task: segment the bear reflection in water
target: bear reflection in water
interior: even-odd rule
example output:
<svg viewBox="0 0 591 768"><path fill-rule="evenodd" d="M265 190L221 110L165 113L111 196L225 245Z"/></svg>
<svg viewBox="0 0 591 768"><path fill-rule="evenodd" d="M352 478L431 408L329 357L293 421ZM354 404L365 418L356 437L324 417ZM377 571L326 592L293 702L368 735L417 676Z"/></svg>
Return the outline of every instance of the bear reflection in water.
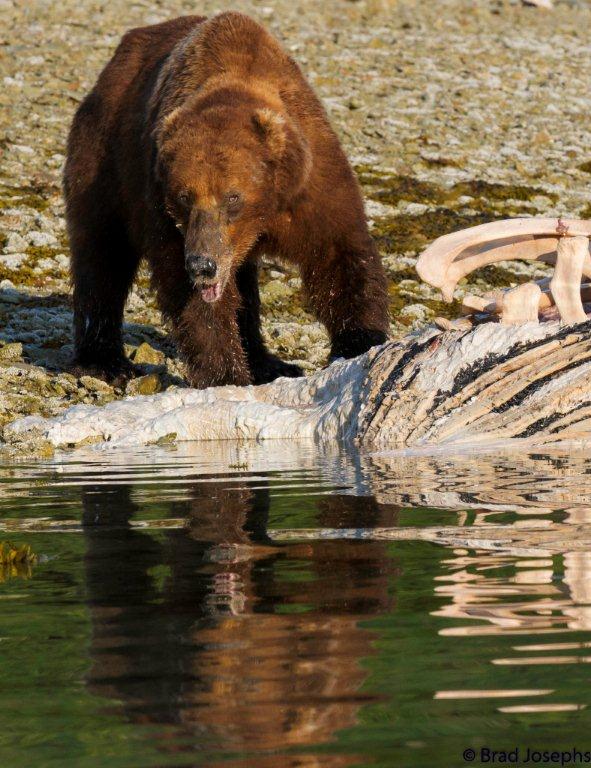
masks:
<svg viewBox="0 0 591 768"><path fill-rule="evenodd" d="M88 599L92 620L92 664L87 683L94 694L122 702L125 714L132 722L164 727L160 747L164 752L194 751L197 736L202 749L238 753L308 747L333 741L338 731L356 724L359 708L372 698L362 692L367 673L359 663L371 654L375 633L360 626L360 621L391 611L389 587L394 568L385 543L362 541L323 541L277 545L267 535L269 488L239 489L217 481L194 484L191 501L169 503L166 514L187 519L187 528L161 531L155 536L128 525L137 509L129 486L87 486L83 498L87 547L86 563ZM371 498L322 497L316 512L320 526L393 525L394 507L379 507ZM354 763L352 755L308 753L281 756L282 766L342 766ZM278 757L259 755L223 765L272 766ZM165 736L169 725L174 725L175 737Z"/></svg>

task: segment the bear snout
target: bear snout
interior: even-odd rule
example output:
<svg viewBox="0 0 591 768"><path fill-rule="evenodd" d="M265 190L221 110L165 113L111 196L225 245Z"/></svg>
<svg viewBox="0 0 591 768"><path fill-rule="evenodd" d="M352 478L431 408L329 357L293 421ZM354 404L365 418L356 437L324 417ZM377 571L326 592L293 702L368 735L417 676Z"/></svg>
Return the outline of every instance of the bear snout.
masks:
<svg viewBox="0 0 591 768"><path fill-rule="evenodd" d="M193 282L197 282L205 280L212 280L216 275L218 268L216 261L210 257L194 254L188 254L185 259L186 269Z"/></svg>
<svg viewBox="0 0 591 768"><path fill-rule="evenodd" d="M201 296L204 301L208 303L216 302L220 298L222 293L223 285L219 280L215 281L214 279L218 273L218 265L216 261L210 257L193 254L188 254L185 259L185 263L188 275L195 286L199 287Z"/></svg>

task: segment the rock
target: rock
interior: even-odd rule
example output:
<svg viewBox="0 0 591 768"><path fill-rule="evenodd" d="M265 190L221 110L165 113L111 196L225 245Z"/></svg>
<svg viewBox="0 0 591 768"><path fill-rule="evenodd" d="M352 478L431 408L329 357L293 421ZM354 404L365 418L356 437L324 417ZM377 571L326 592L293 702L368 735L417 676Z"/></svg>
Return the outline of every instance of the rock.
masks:
<svg viewBox="0 0 591 768"><path fill-rule="evenodd" d="M532 139L534 144L543 146L551 144L553 140L549 132L545 130L542 130L535 134Z"/></svg>
<svg viewBox="0 0 591 768"><path fill-rule="evenodd" d="M261 288L261 295L264 301L268 305L279 305L289 300L292 296L292 292L291 290L284 280L275 279L270 281Z"/></svg>
<svg viewBox="0 0 591 768"><path fill-rule="evenodd" d="M381 217L392 216L394 211L394 207L375 200L367 199L365 203L366 216L370 219L380 218Z"/></svg>
<svg viewBox="0 0 591 768"><path fill-rule="evenodd" d="M62 373L56 378L55 382L56 386L60 387L68 394L75 394L78 390L78 380L73 375L66 373Z"/></svg>
<svg viewBox="0 0 591 768"><path fill-rule="evenodd" d="M27 145L16 144L12 144L11 149L15 152L19 154L26 155L35 155L35 150L31 147ZM17 73L17 76L11 84L20 87L24 86L24 81L21 73Z"/></svg>
<svg viewBox="0 0 591 768"><path fill-rule="evenodd" d="M66 396L67 392L56 380L52 382L48 382L49 388L52 394L58 396L56 397L62 398Z"/></svg>
<svg viewBox="0 0 591 768"><path fill-rule="evenodd" d="M537 7L550 10L554 8L553 0L522 0L522 4L526 6Z"/></svg>
<svg viewBox="0 0 591 768"><path fill-rule="evenodd" d="M38 261L34 271L36 273L40 273L44 272L51 271L55 269L56 265L54 260L50 258L45 258Z"/></svg>
<svg viewBox="0 0 591 768"><path fill-rule="evenodd" d="M7 239L3 250L5 254L16 254L26 251L28 244L24 237L15 232L12 232Z"/></svg>
<svg viewBox="0 0 591 768"><path fill-rule="evenodd" d="M428 206L424 204L420 203L411 203L406 206L405 214L413 216L418 216L424 214L428 210Z"/></svg>
<svg viewBox="0 0 591 768"><path fill-rule="evenodd" d="M50 458L54 452L54 447L50 442L33 432L22 439L18 436L11 440L8 446L2 444L3 458L5 453L7 459L17 458L21 459L29 457L42 458Z"/></svg>
<svg viewBox="0 0 591 768"><path fill-rule="evenodd" d="M415 322L422 323L426 321L429 316L429 312L428 308L421 304L416 303L405 306L399 313L401 317L407 318Z"/></svg>
<svg viewBox="0 0 591 768"><path fill-rule="evenodd" d="M22 344L18 342L5 344L4 346L0 346L0 362L13 362L22 360L23 349Z"/></svg>
<svg viewBox="0 0 591 768"><path fill-rule="evenodd" d="M28 258L28 254L24 253L11 253L0 256L0 263L9 269L16 270L20 268Z"/></svg>
<svg viewBox="0 0 591 768"><path fill-rule="evenodd" d="M80 377L80 382L84 388L91 392L104 393L113 393L113 388L109 384L102 380L88 375Z"/></svg>
<svg viewBox="0 0 591 768"><path fill-rule="evenodd" d="M52 233L44 232L33 231L28 233L27 237L29 244L35 247L44 247L56 245L58 241L56 237Z"/></svg>
<svg viewBox="0 0 591 768"><path fill-rule="evenodd" d="M126 387L126 394L131 395L152 395L161 391L162 387L162 383L160 377L156 374L149 374L129 381Z"/></svg>
<svg viewBox="0 0 591 768"><path fill-rule="evenodd" d="M144 342L138 346L132 354L131 357L134 363L141 365L141 364L160 365L164 364L165 360L165 356L162 352L151 347L147 342Z"/></svg>

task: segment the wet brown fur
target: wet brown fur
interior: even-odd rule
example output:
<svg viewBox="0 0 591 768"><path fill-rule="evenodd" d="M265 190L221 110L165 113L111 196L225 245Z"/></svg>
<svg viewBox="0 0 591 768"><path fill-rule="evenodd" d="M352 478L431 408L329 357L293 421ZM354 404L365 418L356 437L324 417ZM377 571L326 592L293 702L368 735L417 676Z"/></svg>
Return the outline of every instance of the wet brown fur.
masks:
<svg viewBox="0 0 591 768"><path fill-rule="evenodd" d="M300 370L271 355L264 346L260 330L257 260L265 252L298 266L310 304L331 335L332 356L354 356L385 340L388 326L386 280L379 256L368 234L359 187L323 109L296 64L258 23L239 13L224 13L209 20L190 16L128 32L77 113L70 133L64 181L72 256L75 317L76 363L116 377L127 365L120 335L124 304L141 258L148 259L161 310L171 322L193 386L258 383L283 375L297 375ZM186 251L210 254L217 261L223 292L217 303L206 303L189 278L185 264ZM233 210L226 198L232 188L242 195L238 210Z"/></svg>

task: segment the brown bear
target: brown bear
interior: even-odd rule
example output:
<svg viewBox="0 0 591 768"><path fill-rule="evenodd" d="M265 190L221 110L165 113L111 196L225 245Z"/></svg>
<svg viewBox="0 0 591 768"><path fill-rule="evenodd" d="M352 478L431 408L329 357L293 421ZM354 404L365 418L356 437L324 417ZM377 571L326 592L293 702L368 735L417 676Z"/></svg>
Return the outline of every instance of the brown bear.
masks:
<svg viewBox="0 0 591 768"><path fill-rule="evenodd" d="M245 15L229 12L207 19L193 15L128 32L78 110L70 132L64 180L74 294L75 364L112 379L132 368L124 355L121 330L124 305L141 258L147 258L160 307L187 364L189 382L195 387L269 382L278 376L301 376L300 369L271 355L261 338L257 262L263 252L298 266L310 305L331 334L331 357L353 357L386 340L388 324L386 279L380 258L368 232L359 187L324 110L296 64L265 29Z"/></svg>

